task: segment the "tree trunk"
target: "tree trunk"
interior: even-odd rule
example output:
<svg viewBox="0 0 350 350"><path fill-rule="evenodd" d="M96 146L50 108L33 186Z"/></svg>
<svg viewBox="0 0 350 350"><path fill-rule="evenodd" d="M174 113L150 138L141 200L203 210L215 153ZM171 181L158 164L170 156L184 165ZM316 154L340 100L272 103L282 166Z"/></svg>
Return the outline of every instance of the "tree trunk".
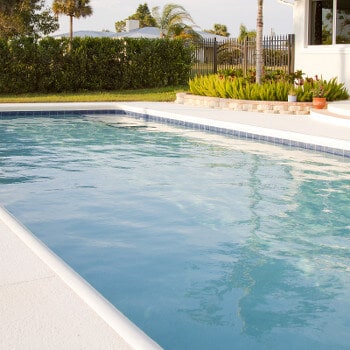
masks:
<svg viewBox="0 0 350 350"><path fill-rule="evenodd" d="M262 79L263 63L263 0L258 0L257 22L257 26L256 45L256 84L260 84Z"/></svg>
<svg viewBox="0 0 350 350"><path fill-rule="evenodd" d="M74 16L70 15L70 23L69 38L69 50L70 52L72 48L73 32L73 17Z"/></svg>

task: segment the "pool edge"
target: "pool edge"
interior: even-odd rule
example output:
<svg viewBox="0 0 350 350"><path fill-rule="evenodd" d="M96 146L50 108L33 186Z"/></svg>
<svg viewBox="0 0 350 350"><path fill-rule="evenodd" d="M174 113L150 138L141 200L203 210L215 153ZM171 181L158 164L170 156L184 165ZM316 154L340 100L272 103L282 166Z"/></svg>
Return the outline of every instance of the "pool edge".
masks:
<svg viewBox="0 0 350 350"><path fill-rule="evenodd" d="M0 206L0 221L8 227L11 233L17 237L49 268L89 306L113 331L129 345L131 349L148 350L155 349L163 349L108 301L99 293L84 279L53 252L40 240L34 235L10 213L2 206Z"/></svg>

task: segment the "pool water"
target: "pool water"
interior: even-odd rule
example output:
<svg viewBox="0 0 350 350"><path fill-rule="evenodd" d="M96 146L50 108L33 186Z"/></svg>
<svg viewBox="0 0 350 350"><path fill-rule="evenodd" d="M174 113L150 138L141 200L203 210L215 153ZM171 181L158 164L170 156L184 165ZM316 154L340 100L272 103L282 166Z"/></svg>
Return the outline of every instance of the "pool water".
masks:
<svg viewBox="0 0 350 350"><path fill-rule="evenodd" d="M0 121L0 202L56 253L146 333L166 349L349 349L350 338L350 163L347 159L235 139L117 116L101 116L97 118L21 118Z"/></svg>

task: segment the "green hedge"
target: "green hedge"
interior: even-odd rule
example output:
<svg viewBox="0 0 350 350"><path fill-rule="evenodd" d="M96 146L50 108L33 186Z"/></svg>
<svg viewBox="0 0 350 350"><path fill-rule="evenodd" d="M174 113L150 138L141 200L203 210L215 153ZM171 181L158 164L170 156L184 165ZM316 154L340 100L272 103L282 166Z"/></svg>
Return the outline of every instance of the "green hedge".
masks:
<svg viewBox="0 0 350 350"><path fill-rule="evenodd" d="M31 38L19 38L8 42L0 40L0 93L56 92L85 91L112 90L161 87L186 84L190 76L192 51L179 40L153 39L133 39L127 38L120 40L108 38L74 38L69 51L69 40L65 39L44 38L37 43Z"/></svg>

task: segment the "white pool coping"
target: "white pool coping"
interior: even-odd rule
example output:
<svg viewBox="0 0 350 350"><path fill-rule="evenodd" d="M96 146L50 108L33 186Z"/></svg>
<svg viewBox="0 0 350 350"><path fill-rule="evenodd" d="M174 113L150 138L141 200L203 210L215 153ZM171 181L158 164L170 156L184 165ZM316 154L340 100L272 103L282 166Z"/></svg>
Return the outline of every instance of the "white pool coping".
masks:
<svg viewBox="0 0 350 350"><path fill-rule="evenodd" d="M5 349L140 349L161 349L158 345L105 299L101 295L4 209L0 207L0 323L1 347ZM256 113L217 110L179 105L172 103L152 103L136 102L134 103L63 103L41 104L0 104L0 111L73 110L88 110L123 109L129 112L219 128L237 130L241 132L263 135L278 139L284 138L300 142L310 143L324 147L338 148L350 151L350 129L313 120L307 116L271 115Z"/></svg>
<svg viewBox="0 0 350 350"><path fill-rule="evenodd" d="M0 297L0 333L2 349L83 349L161 349L159 346L105 299L81 277L66 264L1 206L0 209L0 244L1 250ZM50 294L43 293L41 291L50 291Z"/></svg>
<svg viewBox="0 0 350 350"><path fill-rule="evenodd" d="M272 143L289 145L312 150L331 153L333 149L335 153L339 150L343 151L340 155L350 156L350 129L339 125L312 119L309 115L283 115L269 114L254 112L246 112L227 110L222 110L173 104L146 103L137 102L125 104L118 104L119 108L137 113L168 118L174 120L209 126L220 129L240 131L236 134L241 137L247 134L247 138L251 138L256 139L252 135L262 136L256 140L267 141Z"/></svg>

